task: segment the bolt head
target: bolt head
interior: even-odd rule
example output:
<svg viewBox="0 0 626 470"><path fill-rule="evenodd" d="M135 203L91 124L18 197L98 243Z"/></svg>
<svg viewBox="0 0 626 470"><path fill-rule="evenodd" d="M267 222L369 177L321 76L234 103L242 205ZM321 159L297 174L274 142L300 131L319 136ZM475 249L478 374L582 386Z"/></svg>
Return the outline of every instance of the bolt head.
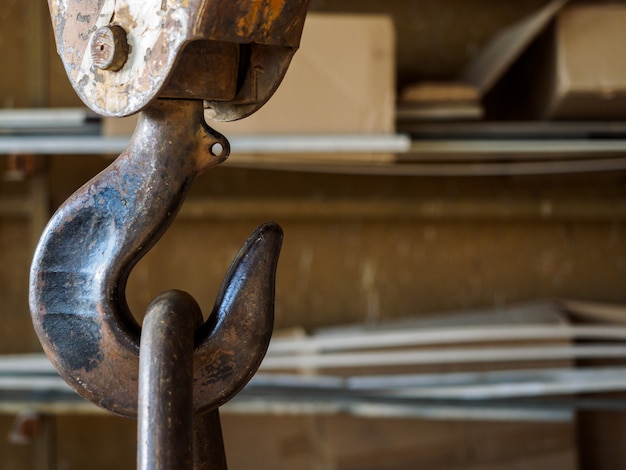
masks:
<svg viewBox="0 0 626 470"><path fill-rule="evenodd" d="M129 50L126 33L122 27L117 25L100 27L93 35L91 43L91 52L93 63L97 68L104 70L117 71L121 69L128 58Z"/></svg>

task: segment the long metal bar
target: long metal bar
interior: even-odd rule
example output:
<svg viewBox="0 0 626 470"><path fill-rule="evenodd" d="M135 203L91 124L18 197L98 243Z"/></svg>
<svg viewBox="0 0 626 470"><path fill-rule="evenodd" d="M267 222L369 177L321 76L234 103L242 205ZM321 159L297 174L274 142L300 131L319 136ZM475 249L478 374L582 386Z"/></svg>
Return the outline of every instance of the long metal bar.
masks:
<svg viewBox="0 0 626 470"><path fill-rule="evenodd" d="M591 155L622 155L626 150L626 139L490 140L433 140L411 141L407 134L391 135L298 135L234 136L229 138L233 154L285 155L302 154L333 154L390 153L404 155L403 161L417 162L434 158L442 159L451 157L471 160L524 158L532 160L541 160L543 156L566 158L587 158ZM114 154L123 151L128 143L130 136L54 135L35 135L31 136L0 136L0 154L34 153L61 154Z"/></svg>
<svg viewBox="0 0 626 470"><path fill-rule="evenodd" d="M553 403L553 408L516 405L514 402L496 407L489 402L474 403L455 401L444 403L438 403L431 400L417 400L409 403L393 398L388 400L368 399L366 404L359 398L347 398L343 395L334 399L320 399L316 397L282 395L283 396L246 399L244 398L229 402L224 408L229 414L252 414L305 415L317 414L334 415L339 414L370 418L387 418L394 417L408 419L422 418L439 419L454 419L509 421L570 421L573 417L573 409L563 409L559 401ZM25 410L33 410L50 414L103 414L103 410L81 399L62 402L42 402L23 396L18 400L9 403L0 400L0 412L13 415ZM614 410L615 403L599 400L596 409ZM621 411L626 410L626 403L622 403ZM576 402L570 407L575 408Z"/></svg>
<svg viewBox="0 0 626 470"><path fill-rule="evenodd" d="M88 122L96 122L100 120L94 113L85 108L55 108L49 109L44 108L40 109L0 109L0 134L5 133L10 133L16 131L52 130L57 131L60 129L71 129L76 133L81 133L86 130L91 130L91 126L87 126Z"/></svg>
<svg viewBox="0 0 626 470"><path fill-rule="evenodd" d="M503 370L437 373L365 375L346 376L286 374L257 374L234 403L235 408L248 400L261 400L270 393L287 397L299 397L315 391L337 392L337 397L351 393L375 393L379 396L390 396L431 399L442 398L463 400L509 398L558 395L568 393L594 393L626 390L626 366L613 367L513 369ZM74 395L70 388L57 376L39 377L30 375L0 376L0 398L15 392L25 395L41 396L47 393L55 393L59 400L67 402ZM210 435L222 436L218 426L210 425L220 423L216 413L209 412L195 417L196 424L202 417L203 423L194 427L196 436L203 439Z"/></svg>
<svg viewBox="0 0 626 470"><path fill-rule="evenodd" d="M321 413L349 413L361 416L391 416L403 409L407 417L427 416L449 419L459 413L466 413L470 404L474 418L493 419L545 419L549 416L527 403L517 412L513 411L522 403L501 400L516 400L540 397L545 405L558 407L567 406L567 400L554 397L564 394L592 393L623 390L626 386L624 367L601 367L597 368L571 369L566 368L430 374L340 377L330 376L256 375L238 398L225 407L229 413L261 412L294 414ZM16 389L13 399L8 400L5 392L0 392L0 412L12 412L26 409L52 412L97 413L99 409L82 401L72 401L73 394L68 389L66 394L58 395L56 402L45 399L47 391L46 386L28 385L29 379L25 377L22 390ZM204 425L199 425L196 415L194 453L204 456L222 452L220 427L214 425L217 414L207 413ZM622 412L626 406L623 401L598 400L595 407L608 410L612 406L620 406ZM195 470L212 470L219 467L209 465L210 460L197 459ZM499 406L502 413L498 418L489 411ZM220 446L214 447L211 439L218 435ZM3 381L0 376L0 390Z"/></svg>
<svg viewBox="0 0 626 470"><path fill-rule="evenodd" d="M261 367L266 370L305 367L335 367L361 365L393 365L396 360L406 364L417 364L451 362L473 362L534 359L543 360L566 358L613 357L626 357L626 349L623 344L626 329L619 327L606 327L586 326L576 327L519 325L515 327L477 327L430 329L423 330L411 329L396 332L364 333L352 336L300 338L296 340L278 339L271 342L267 355ZM516 347L486 347L450 350L424 349L378 352L371 351L377 348L419 347L430 345L447 345L504 341L559 340L585 339L606 340L612 342L592 345ZM18 370L25 375L47 376L54 373L54 369L43 355L6 356L0 359L0 376L16 376ZM341 351L353 351L366 350L363 352L341 353ZM340 351L334 354L323 354L323 352Z"/></svg>
<svg viewBox="0 0 626 470"><path fill-rule="evenodd" d="M268 352L269 359L275 355L290 355L308 353L319 353L328 351L369 350L380 348L391 348L440 344L483 343L491 341L558 340L592 339L615 340L626 341L626 328L618 326L583 326L527 324L511 326L450 327L425 329L411 328L395 331L365 331L350 335L311 336L307 338L287 339L276 339L271 342Z"/></svg>
<svg viewBox="0 0 626 470"><path fill-rule="evenodd" d="M626 347L621 343L586 344L569 346L499 347L485 347L466 349L417 349L413 350L341 353L322 354L323 351L341 351L348 348L356 350L366 348L363 343L351 341L348 337L345 348L333 341L312 342L308 345L304 342L302 348L297 348L289 342L283 343L278 342L270 348L268 355L261 366L263 370L279 370L306 367L329 367L333 368L365 366L409 364L429 364L507 361L540 360L588 358L626 358ZM403 335L397 336L392 334L373 337L371 347L414 346L424 345L513 340L590 338L615 340L623 335L623 329L618 329L615 335L605 335L602 329L579 329L580 337L570 331L546 328L546 334L534 337L533 333L538 329L525 329L521 327L518 335L515 329L503 331L493 330L494 333L506 333L502 335L489 334L489 330L485 330L485 336L481 338L479 329L458 330L449 335L445 332L427 332L423 335L416 333L415 340ZM18 369L23 374L48 375L53 373L53 369L44 358L33 355L23 356L10 356L0 361L0 376L15 376Z"/></svg>
<svg viewBox="0 0 626 470"><path fill-rule="evenodd" d="M626 121L501 121L427 122L411 123L402 121L399 125L399 134L409 134L413 139L421 141L449 141L453 140L480 141L518 140L529 141L597 139L606 139L617 140L626 138ZM21 129L71 127L79 131L83 130L87 122L102 123L102 118L86 107L66 108L40 108L0 109L0 133L7 130ZM366 142L370 136L363 136ZM341 140L341 136L333 136Z"/></svg>
<svg viewBox="0 0 626 470"><path fill-rule="evenodd" d="M372 135L281 135L235 136L230 138L234 150L238 153L282 154L301 153L407 153L411 147L411 139L405 135L394 135L374 134Z"/></svg>
<svg viewBox="0 0 626 470"><path fill-rule="evenodd" d="M316 144L320 150L313 151L312 143L327 136L308 136L301 143L291 143L291 153L276 154L274 142L265 142L263 137L254 143L232 138L233 156L223 165L244 168L256 168L269 170L346 174L398 176L486 176L563 174L618 171L626 171L626 140L577 140L552 142L546 148L544 142L504 142L422 143L411 150L400 151L394 146L376 145L364 150L360 144L353 147L346 145L339 140L334 144ZM117 154L127 145L128 137L116 137L84 136L34 136L22 137L10 136L0 137L0 154L92 155ZM250 153L244 153L237 149L238 145L250 149ZM296 144L303 148L297 149Z"/></svg>
<svg viewBox="0 0 626 470"><path fill-rule="evenodd" d="M0 136L0 154L31 154L54 155L116 155L122 152L128 145L130 137L106 137L87 135L52 135L48 136L40 135L30 135L26 136Z"/></svg>
<svg viewBox="0 0 626 470"><path fill-rule="evenodd" d="M202 315L195 301L186 294L178 291L170 291L156 298L148 308L143 324L140 348L139 377L138 438L138 470L192 470L193 466L192 440L193 436L193 368L194 332L196 325L202 321Z"/></svg>
<svg viewBox="0 0 626 470"><path fill-rule="evenodd" d="M348 135L342 136L324 135L304 136L236 136L229 138L231 148L235 147L238 153L268 154L321 153L396 153L407 152L410 148L410 139L403 135L378 135L364 136ZM57 135L31 135L27 136L0 136L0 154L41 154L58 155L75 154L79 155L102 154L118 154L127 147L131 136ZM626 140L622 146L626 148Z"/></svg>
<svg viewBox="0 0 626 470"><path fill-rule="evenodd" d="M564 360L609 358L614 359L626 359L626 346L616 345L593 344L592 345L515 347L484 347L472 349L463 348L447 349L426 349L391 351L291 355L287 356L268 356L260 367L261 371L274 371L307 368L329 368L333 369L345 367L352 368L362 367L403 366L413 365L492 362L506 362Z"/></svg>

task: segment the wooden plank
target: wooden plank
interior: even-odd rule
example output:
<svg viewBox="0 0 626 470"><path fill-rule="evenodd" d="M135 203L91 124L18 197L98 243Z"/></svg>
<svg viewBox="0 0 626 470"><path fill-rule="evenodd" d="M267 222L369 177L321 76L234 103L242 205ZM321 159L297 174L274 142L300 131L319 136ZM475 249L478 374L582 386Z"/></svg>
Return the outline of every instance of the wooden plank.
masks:
<svg viewBox="0 0 626 470"><path fill-rule="evenodd" d="M558 346L502 347L463 348L445 349L427 349L403 351L383 352L339 353L319 355L274 356L266 357L260 368L261 371L299 369L304 368L308 369L378 367L443 364L464 364L535 361L541 362L555 360L600 359L622 358L626 357L626 346L598 345Z"/></svg>
<svg viewBox="0 0 626 470"><path fill-rule="evenodd" d="M398 331L372 331L349 335L335 336L314 336L296 339L276 339L271 342L268 352L269 357L282 354L319 353L334 351L357 350L398 347L469 343L482 343L492 341L548 340L553 339L568 340L583 339L606 340L626 340L626 328L610 326L538 325L531 325L465 327L429 329L417 328Z"/></svg>

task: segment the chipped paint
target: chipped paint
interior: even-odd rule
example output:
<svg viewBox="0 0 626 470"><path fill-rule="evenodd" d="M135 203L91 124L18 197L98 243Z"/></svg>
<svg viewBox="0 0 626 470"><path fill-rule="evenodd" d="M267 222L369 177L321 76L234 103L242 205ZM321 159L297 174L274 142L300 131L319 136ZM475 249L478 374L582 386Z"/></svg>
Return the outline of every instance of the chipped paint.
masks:
<svg viewBox="0 0 626 470"><path fill-rule="evenodd" d="M165 16L177 18L174 22L167 21L158 13L162 0L146 0L142 2L130 2L110 0L104 4L97 17L94 28L108 25L111 17L128 32L128 40L131 50L127 63L118 72L100 71L95 68L90 53L84 54L79 67L73 74L73 82L79 84L78 92L80 96L96 103L97 111L105 114L120 115L135 112L146 104L144 92L149 95L157 92L166 76L165 67L174 61L176 49L168 53L168 48L157 46L165 44L176 44L176 40L186 31L187 25L185 11L180 9L173 9ZM165 57L155 52L165 52Z"/></svg>
<svg viewBox="0 0 626 470"><path fill-rule="evenodd" d="M237 118L256 110L269 98L280 82L298 45L309 0L258 0L48 0L58 49L71 82L80 98L97 113L110 116L126 116L140 111L159 95L175 68L177 58L187 42L200 40L282 46L280 50L261 59L273 62L276 71L268 81L262 83L263 89L254 98L252 106L246 106L245 111L229 110L229 114ZM118 71L97 69L94 65L90 49L93 34L99 27L117 25L126 31L130 52L124 66ZM236 97L241 102L250 101L250 97ZM243 90L254 89L249 86L241 86ZM254 80L255 76L251 75L244 80Z"/></svg>

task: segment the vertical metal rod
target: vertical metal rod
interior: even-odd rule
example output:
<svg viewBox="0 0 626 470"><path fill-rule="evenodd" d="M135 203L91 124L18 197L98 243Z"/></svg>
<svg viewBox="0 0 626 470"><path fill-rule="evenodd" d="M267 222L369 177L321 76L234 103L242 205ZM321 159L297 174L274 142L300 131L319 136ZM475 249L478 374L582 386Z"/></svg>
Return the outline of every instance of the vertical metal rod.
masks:
<svg viewBox="0 0 626 470"><path fill-rule="evenodd" d="M190 295L180 291L168 291L155 299L149 306L143 323L140 347L139 368L138 443L138 470L193 470L193 452L192 448L193 436L193 369L194 331L197 324L202 321L201 312L196 302Z"/></svg>

